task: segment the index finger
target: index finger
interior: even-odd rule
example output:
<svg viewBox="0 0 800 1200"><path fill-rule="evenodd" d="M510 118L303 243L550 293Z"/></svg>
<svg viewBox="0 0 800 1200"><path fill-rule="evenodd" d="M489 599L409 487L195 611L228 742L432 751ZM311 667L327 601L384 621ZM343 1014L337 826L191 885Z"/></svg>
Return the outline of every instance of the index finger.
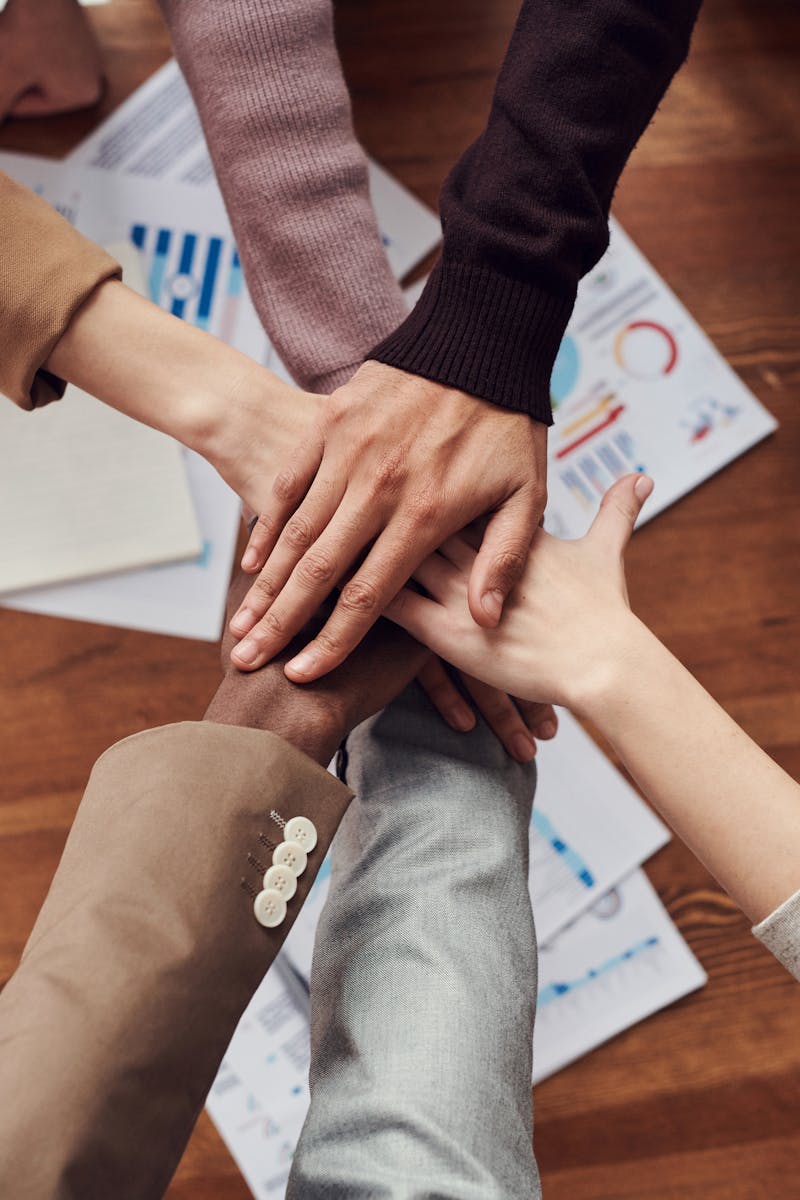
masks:
<svg viewBox="0 0 800 1200"><path fill-rule="evenodd" d="M343 589L333 612L318 636L287 664L285 670L288 677L299 683L310 682L326 674L342 663L358 644L419 565L430 553L439 539L420 541L418 532L406 526L401 532L389 525L378 539L361 567Z"/></svg>

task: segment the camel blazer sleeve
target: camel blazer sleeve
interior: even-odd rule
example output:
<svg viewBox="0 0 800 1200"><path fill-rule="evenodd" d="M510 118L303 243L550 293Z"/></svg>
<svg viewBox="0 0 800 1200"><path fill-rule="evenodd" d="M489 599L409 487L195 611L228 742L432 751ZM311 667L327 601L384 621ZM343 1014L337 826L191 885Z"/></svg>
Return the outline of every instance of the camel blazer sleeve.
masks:
<svg viewBox="0 0 800 1200"><path fill-rule="evenodd" d="M98 285L108 279L121 276L121 266L101 248L80 234L45 201L0 171L0 371L0 391L24 409L32 409L62 396L65 383L41 368L68 325L73 315Z"/></svg>
<svg viewBox="0 0 800 1200"><path fill-rule="evenodd" d="M0 1196L23 1200L149 1200L162 1195L176 1167L241 1014L290 930L352 795L338 780L277 736L254 730L202 722L167 726L133 736L113 746L95 765L55 876L20 963L0 997ZM282 836L269 817L274 808L286 819L302 814L314 821L319 837L282 924L269 930L255 921L252 890L260 888L261 873L251 860L270 861L260 833L279 843Z"/></svg>

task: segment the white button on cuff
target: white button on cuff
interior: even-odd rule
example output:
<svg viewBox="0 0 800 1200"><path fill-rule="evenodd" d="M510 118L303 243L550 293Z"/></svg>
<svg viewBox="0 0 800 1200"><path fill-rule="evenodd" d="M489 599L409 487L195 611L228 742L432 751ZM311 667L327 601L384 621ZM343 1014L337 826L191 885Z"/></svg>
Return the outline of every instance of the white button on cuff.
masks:
<svg viewBox="0 0 800 1200"><path fill-rule="evenodd" d="M272 928L277 926L284 920L287 910L286 902L279 892L273 889L264 889L254 899L254 913L258 923L267 928Z"/></svg>
<svg viewBox="0 0 800 1200"><path fill-rule="evenodd" d="M273 864L277 866L285 866L296 876L301 875L307 866L307 853L298 843L291 841L284 841L277 846L273 854Z"/></svg>
<svg viewBox="0 0 800 1200"><path fill-rule="evenodd" d="M272 865L266 872L263 879L263 888L277 891L286 902L293 897L297 889L297 878L291 869L284 865Z"/></svg>
<svg viewBox="0 0 800 1200"><path fill-rule="evenodd" d="M317 846L318 836L314 825L309 819L302 816L297 816L290 819L284 827L284 840L293 841L299 844L308 855Z"/></svg>

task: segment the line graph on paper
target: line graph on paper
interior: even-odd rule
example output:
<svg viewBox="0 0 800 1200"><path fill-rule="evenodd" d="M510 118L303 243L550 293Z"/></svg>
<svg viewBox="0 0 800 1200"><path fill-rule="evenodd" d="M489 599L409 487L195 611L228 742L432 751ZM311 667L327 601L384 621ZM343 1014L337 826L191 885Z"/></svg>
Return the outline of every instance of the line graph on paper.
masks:
<svg viewBox="0 0 800 1200"><path fill-rule="evenodd" d="M554 980L544 985L538 993L537 1014L551 1006L560 1005L560 1011L564 1011L564 1005L577 1000L581 1008L587 1002L584 994L592 988L614 986L621 981L623 987L630 987L630 980L622 978L628 968L641 969L642 963L651 959L661 944L657 935L651 935L636 942L632 945L589 968L575 978Z"/></svg>

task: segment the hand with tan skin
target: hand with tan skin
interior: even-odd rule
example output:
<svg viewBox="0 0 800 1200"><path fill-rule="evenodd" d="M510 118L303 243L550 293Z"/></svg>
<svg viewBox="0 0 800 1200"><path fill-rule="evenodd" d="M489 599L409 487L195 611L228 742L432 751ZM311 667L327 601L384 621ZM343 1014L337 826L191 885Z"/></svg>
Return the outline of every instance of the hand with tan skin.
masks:
<svg viewBox="0 0 800 1200"><path fill-rule="evenodd" d="M34 117L59 114L91 106L98 102L103 92L103 75L97 44L85 14L76 0L10 0L0 15L0 122L7 116Z"/></svg>
<svg viewBox="0 0 800 1200"><path fill-rule="evenodd" d="M166 313L117 280L101 284L78 311L46 363L48 369L137 420L164 431L204 456L253 511L261 511L269 501L273 482L299 442L310 439L328 398L297 390L223 342ZM555 733L555 717L549 706L518 702L479 682L465 678L465 690L510 754L520 761L529 761L536 752L532 735L543 739ZM445 721L462 732L475 726L473 711L441 663L430 656L419 679Z"/></svg>
<svg viewBox="0 0 800 1200"><path fill-rule="evenodd" d="M298 446L277 477L270 504L262 512L243 560L244 569L261 572L231 624L232 633L243 639L233 650L233 660L243 670L255 669L283 649L336 586L343 584L334 612L314 640L287 664L287 674L297 682L310 682L342 663L422 561L446 540L482 515L488 519L469 583L469 607L473 620L487 629L498 624L506 596L518 578L545 505L546 427L523 415L377 362L368 362L319 410L313 431Z"/></svg>

